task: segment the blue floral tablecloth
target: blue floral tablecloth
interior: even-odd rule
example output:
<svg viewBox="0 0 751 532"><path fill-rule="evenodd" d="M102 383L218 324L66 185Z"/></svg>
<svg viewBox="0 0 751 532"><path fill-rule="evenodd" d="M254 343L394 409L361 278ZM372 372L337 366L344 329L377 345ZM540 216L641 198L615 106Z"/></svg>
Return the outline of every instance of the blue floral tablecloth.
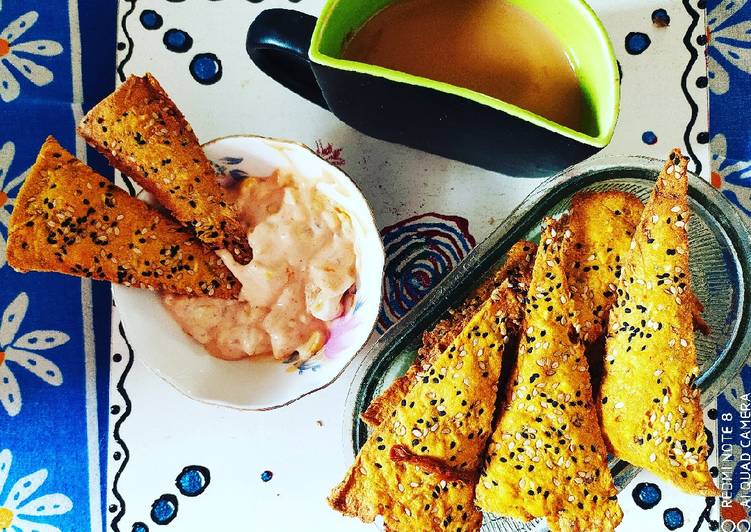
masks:
<svg viewBox="0 0 751 532"><path fill-rule="evenodd" d="M0 0L0 256L0 531L38 532L100 530L106 527L105 487L107 442L111 299L108 285L56 275L14 273L5 263L4 252L8 221L17 192L45 137L52 133L61 143L103 174L112 175L106 164L75 136L74 125L89 106L111 92L115 82L116 0ZM695 44L706 51L709 77L695 81L710 98L710 134L695 140L712 146L712 181L740 209L751 217L751 3L747 0L711 0L699 6L707 9L707 33ZM751 389L751 368L746 367L742 376L718 402L719 413L738 408L739 397ZM740 517L741 506L723 510L723 515Z"/></svg>
<svg viewBox="0 0 751 532"><path fill-rule="evenodd" d="M82 113L114 88L114 70L116 2L103 0L78 4L75 0L0 0L0 488L0 530L20 530L24 532L79 531L102 528L104 468L106 448L109 340L111 299L108 285L56 275L14 273L5 262L7 227L16 194L46 135L53 134L68 148L107 175L107 165L76 140L74 126Z"/></svg>

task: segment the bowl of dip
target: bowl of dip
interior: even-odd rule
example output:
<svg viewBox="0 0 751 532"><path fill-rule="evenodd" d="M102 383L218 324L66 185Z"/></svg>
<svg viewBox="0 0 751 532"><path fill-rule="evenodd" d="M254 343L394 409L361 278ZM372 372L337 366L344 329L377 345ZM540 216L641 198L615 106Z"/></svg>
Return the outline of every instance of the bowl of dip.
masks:
<svg viewBox="0 0 751 532"><path fill-rule="evenodd" d="M280 407L324 387L336 379L369 338L378 315L385 254L372 212L360 191L344 172L322 159L303 144L254 136L229 136L211 141L202 146L216 169L229 199L235 203L255 256L247 266L236 263L228 253L217 252L243 286L238 300L159 294L113 285L113 294L127 336L141 362L189 397L205 402L244 409L260 410Z"/></svg>

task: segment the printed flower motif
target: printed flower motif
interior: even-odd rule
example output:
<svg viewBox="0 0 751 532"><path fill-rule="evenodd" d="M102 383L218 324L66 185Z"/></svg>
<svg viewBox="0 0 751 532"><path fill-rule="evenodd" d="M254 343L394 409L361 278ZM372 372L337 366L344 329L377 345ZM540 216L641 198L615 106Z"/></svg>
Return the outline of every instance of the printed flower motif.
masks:
<svg viewBox="0 0 751 532"><path fill-rule="evenodd" d="M50 385L57 386L61 385L63 381L63 375L57 365L34 351L48 350L64 344L71 338L61 331L47 330L36 330L16 337L27 310L29 301L26 293L21 292L5 310L0 321L0 402L10 416L15 416L20 412L22 405L20 390L17 380L11 371L8 363L12 362L26 369Z"/></svg>
<svg viewBox="0 0 751 532"><path fill-rule="evenodd" d="M2 229L4 228L6 232L9 225L10 216L15 200L12 196L13 191L23 182L26 176L25 172L11 180L9 177L9 171L15 152L15 148L13 142L6 142L0 149L0 270L6 265L6 238L3 234Z"/></svg>
<svg viewBox="0 0 751 532"><path fill-rule="evenodd" d="M284 364L288 364L287 372L296 372L300 375L303 375L307 371L317 372L321 368L321 364L317 362L313 359L302 361L297 353L295 353L287 359L283 361Z"/></svg>
<svg viewBox="0 0 751 532"><path fill-rule="evenodd" d="M720 95L728 92L730 84L729 74L724 66L720 63L712 52L716 52L725 60L743 72L751 75L751 21L746 20L730 25L724 24L745 6L748 0L723 0L707 15L707 39L708 45L707 62L710 91Z"/></svg>
<svg viewBox="0 0 751 532"><path fill-rule="evenodd" d="M60 529L49 524L32 521L24 518L31 517L60 515L69 512L73 506L72 501L66 496L59 493L44 495L27 502L27 500L46 480L48 473L47 469L41 469L16 481L8 493L4 503L0 507L0 530L4 531L37 532L60 532ZM2 494L10 469L12 461L12 453L6 449L0 452L0 495Z"/></svg>
<svg viewBox="0 0 751 532"><path fill-rule="evenodd" d="M717 188L721 188L723 194L748 215L751 216L751 162L741 161L734 162L726 160L727 152L727 140L723 134L717 134L711 140L712 164L711 183Z"/></svg>
<svg viewBox="0 0 751 532"><path fill-rule="evenodd" d="M53 73L46 67L39 65L27 58L25 54L41 56L54 56L60 54L64 48L57 42L52 40L35 40L23 42L16 42L20 37L35 24L39 16L36 11L29 11L9 24L0 34L0 99L7 103L14 100L20 95L20 85L14 74L8 66L12 66L15 70L37 86L43 86L49 84L53 79Z"/></svg>
<svg viewBox="0 0 751 532"><path fill-rule="evenodd" d="M331 164L340 168L344 166L346 162L342 156L342 148L335 148L331 143L327 143L325 146L321 140L316 140L315 145L315 152L317 155Z"/></svg>

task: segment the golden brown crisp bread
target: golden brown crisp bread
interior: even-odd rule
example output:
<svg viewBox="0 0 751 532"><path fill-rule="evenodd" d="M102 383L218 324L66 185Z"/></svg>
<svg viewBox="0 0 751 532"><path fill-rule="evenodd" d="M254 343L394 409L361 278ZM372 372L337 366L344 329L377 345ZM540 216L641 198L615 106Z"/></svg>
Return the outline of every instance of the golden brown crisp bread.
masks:
<svg viewBox="0 0 751 532"><path fill-rule="evenodd" d="M378 397L373 400L361 417L370 427L380 426L381 421L397 407L400 401L417 380L417 375L422 371L428 369L433 360L446 349L488 298L494 290L505 284L506 288L498 292L502 300L505 314L509 317L506 327L515 332L523 316L523 308L522 301L526 294L531 272L531 265L536 249L536 245L526 241L519 241L509 250L504 265L484 280L477 289L454 310L448 318L440 320L433 328L423 334L423 343L413 364L404 375L398 378Z"/></svg>
<svg viewBox="0 0 751 532"><path fill-rule="evenodd" d="M630 246L633 235L644 205L634 194L618 191L577 193L573 198L567 227L571 233L571 238L567 239L563 251L564 268L577 315L576 321L580 338L587 345L596 341L604 332L609 311L616 297L616 285L622 265Z"/></svg>
<svg viewBox="0 0 751 532"><path fill-rule="evenodd" d="M7 253L8 263L17 271L52 271L132 286L189 295L209 295L220 298L236 298L241 286L215 253L208 250L183 227L110 183L61 147L54 138L48 136L20 191L10 220Z"/></svg>
<svg viewBox="0 0 751 532"><path fill-rule="evenodd" d="M153 76L147 73L144 77L131 76L116 91L93 108L84 118L79 127L79 132L91 145L108 158L111 164L126 175L133 178L145 189L154 195L158 203L168 209L177 220L191 227L198 238L212 249L229 249L236 261L246 265L252 258L246 232L238 220L236 211L227 201L211 164L206 157L192 129L182 114Z"/></svg>
<svg viewBox="0 0 751 532"><path fill-rule="evenodd" d="M370 522L378 515L382 515L387 529L392 531L441 530L475 531L480 529L482 514L474 506L474 487L492 422L503 355L507 339L507 317L503 311L504 303L495 291L446 350L436 357L428 370L417 373L417 381L374 431L359 453L342 483L333 490L329 498L330 506L344 514Z"/></svg>
<svg viewBox="0 0 751 532"><path fill-rule="evenodd" d="M622 518L622 512L616 500L616 492L607 464L606 451L593 402L588 366L583 346L571 339L574 310L560 258L563 235L557 222L548 220L539 245L530 286L518 358L509 393L489 445L485 468L477 486L477 503L483 510L524 520L545 516L552 531L613 531Z"/></svg>
<svg viewBox="0 0 751 532"><path fill-rule="evenodd" d="M623 272L617 289L618 297L610 313L603 378L599 402L604 433L610 447L618 457L669 480L687 492L710 496L720 494L711 478L706 461L708 450L696 380L698 372L691 309L687 307L693 299L689 266L687 224L689 219L687 161L676 148L660 174L636 231L633 243L623 265Z"/></svg>

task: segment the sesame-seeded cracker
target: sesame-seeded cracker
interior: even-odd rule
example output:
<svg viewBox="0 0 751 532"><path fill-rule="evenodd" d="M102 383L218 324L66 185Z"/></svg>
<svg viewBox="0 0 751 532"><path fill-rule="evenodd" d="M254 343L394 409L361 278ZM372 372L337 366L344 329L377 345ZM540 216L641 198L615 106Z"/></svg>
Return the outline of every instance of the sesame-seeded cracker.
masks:
<svg viewBox="0 0 751 532"><path fill-rule="evenodd" d="M593 404L588 365L582 344L572 339L574 310L561 261L561 244L567 235L558 222L547 220L538 249L526 304L526 312L517 363L498 423L491 438L485 465L477 486L477 503L483 510L524 520L545 516L551 531L613 531L622 518L622 512L616 500L616 492L607 464L606 451Z"/></svg>
<svg viewBox="0 0 751 532"><path fill-rule="evenodd" d="M698 373L691 306L696 301L691 290L687 225L689 219L687 161L677 149L672 152L659 177L641 218L617 288L618 298L610 313L603 378L599 401L604 433L610 447L617 456L670 481L687 492L710 496L718 495L706 463L708 448L696 379Z"/></svg>
<svg viewBox="0 0 751 532"><path fill-rule="evenodd" d="M342 483L334 489L329 498L330 506L344 514L370 522L378 515L382 515L387 529L392 531L443 530L476 531L481 527L482 515L474 506L474 488L493 417L503 355L508 341L507 320L502 308L505 303L494 293L446 350L439 355L427 371L419 373L419 379L370 437L359 453Z"/></svg>
<svg viewBox="0 0 751 532"><path fill-rule="evenodd" d="M79 133L116 168L139 183L142 187L154 195L158 203L168 209L177 220L191 227L197 237L212 249L228 249L238 263L247 264L252 258L246 231L238 220L234 207L227 203L223 190L218 183L216 174L198 142L195 134L183 115L153 76L147 73L144 77L131 76L117 90L94 107L84 118L78 128Z"/></svg>
<svg viewBox="0 0 751 532"><path fill-rule="evenodd" d="M182 226L110 183L61 147L54 138L48 136L20 191L10 220L7 253L8 263L17 271L52 271L143 288L193 295L208 295L220 298L236 298L241 286L215 253L208 250Z"/></svg>
<svg viewBox="0 0 751 532"><path fill-rule="evenodd" d="M609 311L616 297L616 285L623 262L628 252L634 232L643 210L643 204L635 195L620 191L584 192L574 195L566 229L571 232L571 237L565 241L562 254L572 299L576 310L576 323L580 339L587 345L596 341L604 332Z"/></svg>
<svg viewBox="0 0 751 532"><path fill-rule="evenodd" d="M526 241L521 241L514 244L507 254L504 265L487 277L459 307L451 311L449 317L441 320L431 329L423 334L423 343L413 364L404 375L396 379L383 393L373 400L361 417L371 428L380 425L381 421L396 408L403 397L418 380L418 375L421 371L428 370L431 362L446 349L490 296L495 289L506 286L498 292L504 302L504 313L510 317L507 321L510 332L516 333L523 314L523 298L525 297L531 274L531 267L537 245Z"/></svg>

